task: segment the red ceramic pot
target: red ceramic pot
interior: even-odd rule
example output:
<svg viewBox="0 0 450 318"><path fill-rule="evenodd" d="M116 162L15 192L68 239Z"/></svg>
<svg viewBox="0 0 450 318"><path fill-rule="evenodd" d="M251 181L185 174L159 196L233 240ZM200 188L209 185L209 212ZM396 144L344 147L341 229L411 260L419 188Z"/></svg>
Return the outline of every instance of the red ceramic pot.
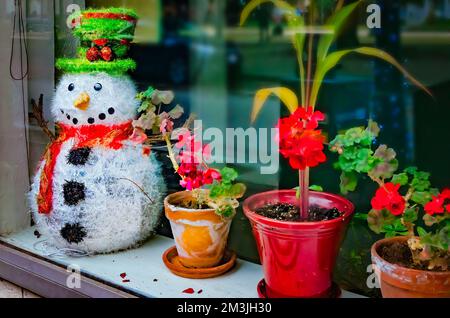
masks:
<svg viewBox="0 0 450 318"><path fill-rule="evenodd" d="M275 220L258 215L253 211L268 204L279 203L285 203L296 204L296 190L279 190L257 194L250 197L243 203L244 214L250 219L265 277L267 297L272 298L315 297L322 297L328 293L332 286L332 274L338 252L348 224L354 211L354 205L343 197L327 193L310 192L310 204L328 209L335 208L344 213L342 217L330 221L312 222L288 222Z"/></svg>

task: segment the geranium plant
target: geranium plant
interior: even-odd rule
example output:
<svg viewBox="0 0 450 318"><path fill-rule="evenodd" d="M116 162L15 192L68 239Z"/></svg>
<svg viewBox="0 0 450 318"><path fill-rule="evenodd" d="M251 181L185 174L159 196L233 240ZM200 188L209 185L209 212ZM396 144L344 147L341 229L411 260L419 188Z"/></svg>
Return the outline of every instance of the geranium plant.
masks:
<svg viewBox="0 0 450 318"><path fill-rule="evenodd" d="M315 111L320 88L327 73L332 69L346 56L352 53L356 53L378 58L383 60L397 68L414 84L428 92L426 88L406 71L392 56L381 50L370 47L362 47L330 52L330 48L339 35L346 21L359 5L360 0L343 7L343 1L336 1L336 8L324 27L321 27L322 33L317 35L315 23L317 16L317 11L315 1L311 1L306 14L286 1L280 0L250 0L241 13L240 25L244 24L252 12L260 5L271 3L284 12L288 25L293 32L292 42L297 54L300 84L299 99L294 91L284 87L263 88L256 93L251 117L252 121L256 119L268 97L273 94L279 98L292 114L289 118L280 119L278 126L280 130L280 150L283 156L289 159L292 168L299 171L299 199L300 213L303 219L307 216L308 210L309 169L326 160L322 151L324 139L317 127L317 123L323 119L323 114ZM314 37L318 38L316 53L313 52ZM307 62L302 58L307 45ZM315 60L315 69L312 65ZM305 21L309 21L308 26Z"/></svg>
<svg viewBox="0 0 450 318"><path fill-rule="evenodd" d="M169 150L169 156L176 172L181 178L180 185L187 190L192 192L192 202L185 202L187 208L201 209L207 207L212 208L220 215L224 217L232 217L235 209L239 206L238 199L244 195L246 188L244 184L235 182L239 175L234 169L227 167L217 170L209 167L205 160L211 156L209 145L202 145L202 142L197 140L196 135L187 130L178 135L178 142L173 145L169 136L172 131L169 130L163 133Z"/></svg>
<svg viewBox="0 0 450 318"><path fill-rule="evenodd" d="M184 114L184 110L179 104L169 110L168 110L174 98L174 93L171 91L160 91L150 86L146 91L138 93L136 99L141 103L138 111L140 115L138 119L133 121L134 133L133 135L135 139L143 142L144 141L151 144L160 141L164 141L164 135L166 132L174 130L174 121L180 118Z"/></svg>
<svg viewBox="0 0 450 318"><path fill-rule="evenodd" d="M394 150L385 145L379 145L376 150L371 149L380 131L376 123L370 122L368 128L358 127L350 129L336 137L330 144L330 150L337 153L339 157L336 167L342 171L341 178L341 190L344 194L357 188L359 174L365 175L375 182L378 187L371 201L372 209L368 214L359 215L367 218L368 225L375 233L383 233L386 237L401 236L407 236L415 267L442 270L448 270L450 266L450 189L445 189L441 192L436 188L432 187L430 180L430 174L419 170L415 167L408 167L402 171L398 170L399 164ZM417 222L422 219L427 230Z"/></svg>
<svg viewBox="0 0 450 318"><path fill-rule="evenodd" d="M192 202L184 202L190 208L200 208L209 207L215 209L216 213L225 217L231 217L239 204L237 200L244 195L246 188L244 184L235 182L239 175L234 169L227 167L217 170L209 167L205 161L211 157L209 145L205 145L188 129L194 116L190 116L182 127L175 128L174 121L180 118L185 110L179 105L167 110L174 99L174 93L170 91L160 91L150 86L145 92L139 93L136 97L141 103L139 110L141 116L133 122L134 132L134 139L143 142L152 143L164 140L168 148L168 155L176 172L181 178L180 185L187 190L192 192ZM171 142L175 140L175 145Z"/></svg>

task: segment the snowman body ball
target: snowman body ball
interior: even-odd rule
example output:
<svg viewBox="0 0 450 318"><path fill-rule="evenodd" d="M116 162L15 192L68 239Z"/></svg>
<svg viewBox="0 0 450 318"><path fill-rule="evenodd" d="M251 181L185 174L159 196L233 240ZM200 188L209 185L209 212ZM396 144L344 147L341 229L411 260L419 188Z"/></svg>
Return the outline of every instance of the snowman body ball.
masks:
<svg viewBox="0 0 450 318"><path fill-rule="evenodd" d="M51 110L58 128L58 136L48 147L38 167L29 197L33 218L39 231L58 247L74 249L88 253L106 253L132 247L149 237L155 230L162 212L162 203L165 187L158 162L144 145L133 142L132 135L133 130L132 122L137 115L138 103L135 98L136 94L135 86L128 76L116 71L110 61L87 61L81 72L74 71L73 67L69 67L71 72L63 76L57 86ZM62 69L75 62L68 59L60 63ZM85 63L84 58L80 57L81 63ZM91 72L87 72L90 67L94 67ZM110 72L97 71L103 69Z"/></svg>

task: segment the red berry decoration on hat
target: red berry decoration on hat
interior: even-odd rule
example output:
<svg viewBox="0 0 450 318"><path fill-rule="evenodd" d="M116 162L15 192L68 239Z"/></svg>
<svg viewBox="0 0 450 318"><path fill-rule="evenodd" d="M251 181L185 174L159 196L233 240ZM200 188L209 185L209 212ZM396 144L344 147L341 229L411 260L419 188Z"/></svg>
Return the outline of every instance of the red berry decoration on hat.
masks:
<svg viewBox="0 0 450 318"><path fill-rule="evenodd" d="M95 47L91 47L91 48L87 50L86 57L90 62L97 61L99 59L100 55L100 54L99 50Z"/></svg>
<svg viewBox="0 0 450 318"><path fill-rule="evenodd" d="M103 60L107 61L108 62L112 60L113 58L113 53L111 48L106 46L101 49L100 54Z"/></svg>

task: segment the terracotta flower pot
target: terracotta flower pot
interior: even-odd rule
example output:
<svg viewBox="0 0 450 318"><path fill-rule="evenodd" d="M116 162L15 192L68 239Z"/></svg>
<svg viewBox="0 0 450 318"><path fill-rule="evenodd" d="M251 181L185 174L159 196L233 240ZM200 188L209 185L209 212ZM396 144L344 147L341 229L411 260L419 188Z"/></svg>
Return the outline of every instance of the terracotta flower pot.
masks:
<svg viewBox="0 0 450 318"><path fill-rule="evenodd" d="M226 245L232 218L224 218L216 214L214 209L188 209L179 206L180 202L191 198L192 193L188 191L182 191L167 196L164 201L165 211L165 215L169 219L177 250L180 262L186 267L203 268L213 267L219 264L223 257Z"/></svg>
<svg viewBox="0 0 450 318"><path fill-rule="evenodd" d="M371 248L372 261L375 267L380 283L381 291L384 298L450 298L450 271L444 272L437 272L411 269L387 262L378 253L381 247L389 245L395 242L404 242L409 238L405 237L394 237L377 241Z"/></svg>
<svg viewBox="0 0 450 318"><path fill-rule="evenodd" d="M345 199L336 195L326 193L310 192L310 204L329 209L336 208L345 214L341 217L330 221L314 222L290 222L280 221L264 217L254 212L257 209L268 204L279 203L286 203L297 204L296 192L292 190L282 190L262 193L249 197L243 204L244 213L250 220L264 272L266 285L266 292L268 297L324 297L332 287L332 274L335 262L345 230L354 210L352 203Z"/></svg>

